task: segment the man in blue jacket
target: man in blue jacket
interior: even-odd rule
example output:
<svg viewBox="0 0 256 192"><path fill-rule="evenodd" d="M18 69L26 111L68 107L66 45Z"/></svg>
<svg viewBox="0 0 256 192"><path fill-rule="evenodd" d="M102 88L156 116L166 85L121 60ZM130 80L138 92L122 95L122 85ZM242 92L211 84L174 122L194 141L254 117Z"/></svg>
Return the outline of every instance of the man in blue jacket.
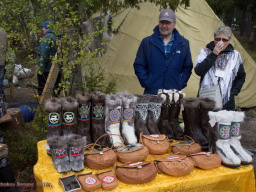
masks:
<svg viewBox="0 0 256 192"><path fill-rule="evenodd" d="M52 65L52 61L55 55L57 50L56 41L56 35L54 34L54 30L50 21L45 21L42 26L43 27L42 29L44 36L40 41L40 44L38 48L37 66L39 67L39 72L37 73L38 85L38 95L41 96L50 70ZM60 72L57 77L54 89L56 89L61 79L61 77ZM54 93L53 91L54 96L58 96Z"/></svg>
<svg viewBox="0 0 256 192"><path fill-rule="evenodd" d="M143 39L139 47L134 64L134 69L137 76L142 87L145 88L144 94L157 94L158 89L172 89L181 90L187 86L187 82L190 77L193 66L189 44L188 40L187 40L181 36L175 27L176 21L175 13L170 9L165 9L160 12L159 19L159 25L155 27L153 35L147 37Z"/></svg>

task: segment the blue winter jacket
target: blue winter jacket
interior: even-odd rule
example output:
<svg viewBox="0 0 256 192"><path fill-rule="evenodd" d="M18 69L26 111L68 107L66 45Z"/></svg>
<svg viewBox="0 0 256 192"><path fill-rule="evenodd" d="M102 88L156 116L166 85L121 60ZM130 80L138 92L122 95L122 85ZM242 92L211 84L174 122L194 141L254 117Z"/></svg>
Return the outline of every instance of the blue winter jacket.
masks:
<svg viewBox="0 0 256 192"><path fill-rule="evenodd" d="M145 87L144 94L157 94L158 89L174 89L181 90L187 86L187 82L190 77L193 66L189 44L188 40L182 37L176 29L173 30L174 37L174 41L169 54L165 55L164 46L162 41L160 37L159 27L157 25L154 29L154 34L150 36L143 39L139 47L134 64L134 69L137 76L141 85L144 89Z"/></svg>
<svg viewBox="0 0 256 192"><path fill-rule="evenodd" d="M37 64L39 67L41 72L49 72L51 68L52 64L52 60L54 57L56 53L56 37L54 33L53 34L53 29L49 29L43 38L41 39L40 44L38 48L38 52L39 54L37 57Z"/></svg>

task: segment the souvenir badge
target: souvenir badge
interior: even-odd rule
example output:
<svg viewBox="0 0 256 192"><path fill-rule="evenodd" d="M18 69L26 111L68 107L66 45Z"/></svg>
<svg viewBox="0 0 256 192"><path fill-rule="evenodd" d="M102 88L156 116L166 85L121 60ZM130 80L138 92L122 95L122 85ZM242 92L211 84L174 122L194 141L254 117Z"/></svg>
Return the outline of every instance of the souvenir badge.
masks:
<svg viewBox="0 0 256 192"><path fill-rule="evenodd" d="M102 178L102 182L107 184L111 184L111 183L115 182L116 178L112 176L105 176Z"/></svg>
<svg viewBox="0 0 256 192"><path fill-rule="evenodd" d="M63 122L67 124L72 124L74 122L75 114L72 112L64 112L63 117Z"/></svg>
<svg viewBox="0 0 256 192"><path fill-rule="evenodd" d="M49 112L48 119L48 124L54 126L61 124L60 123L60 114L56 112L51 112L50 114Z"/></svg>

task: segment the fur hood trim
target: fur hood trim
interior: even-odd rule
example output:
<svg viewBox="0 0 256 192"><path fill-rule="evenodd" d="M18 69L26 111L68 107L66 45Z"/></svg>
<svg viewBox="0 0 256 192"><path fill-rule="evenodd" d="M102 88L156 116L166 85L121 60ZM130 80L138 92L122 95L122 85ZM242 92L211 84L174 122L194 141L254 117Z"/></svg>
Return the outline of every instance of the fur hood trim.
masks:
<svg viewBox="0 0 256 192"><path fill-rule="evenodd" d="M73 111L77 109L78 107L78 102L76 101L77 100L71 97L65 97L67 98L62 98L62 106L63 110L68 111Z"/></svg>
<svg viewBox="0 0 256 192"><path fill-rule="evenodd" d="M50 98L46 100L45 105L45 111L50 112L60 112L62 107L61 102L61 100L59 98L55 97L51 98Z"/></svg>
<svg viewBox="0 0 256 192"><path fill-rule="evenodd" d="M180 101L183 103L184 108L198 108L199 106L199 101L197 99L190 97L188 98L184 98Z"/></svg>
<svg viewBox="0 0 256 192"><path fill-rule="evenodd" d="M76 94L76 98L79 104L87 104L91 99L91 93L87 92L80 92Z"/></svg>
<svg viewBox="0 0 256 192"><path fill-rule="evenodd" d="M164 101L164 100L161 96L155 95L151 95L150 98L150 102L155 103L163 103Z"/></svg>
<svg viewBox="0 0 256 192"><path fill-rule="evenodd" d="M68 147L67 144L67 138L64 136L59 137L61 136L53 136L55 137L51 137L47 139L47 142L50 148L51 149L55 149L59 147L67 148Z"/></svg>
<svg viewBox="0 0 256 192"><path fill-rule="evenodd" d="M211 98L198 98L198 99L200 102L200 106L203 108L213 110L213 109L215 105L215 101L210 99Z"/></svg>

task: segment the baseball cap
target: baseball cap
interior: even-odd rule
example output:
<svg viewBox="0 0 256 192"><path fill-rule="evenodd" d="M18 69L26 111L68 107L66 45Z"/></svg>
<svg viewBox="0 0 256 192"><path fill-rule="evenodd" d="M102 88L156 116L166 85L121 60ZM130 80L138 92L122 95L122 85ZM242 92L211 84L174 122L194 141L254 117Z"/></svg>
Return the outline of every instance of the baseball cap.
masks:
<svg viewBox="0 0 256 192"><path fill-rule="evenodd" d="M168 9L164 9L160 12L159 17L159 21L161 21L165 20L171 22L175 22L176 19L175 14L173 11L174 10Z"/></svg>

